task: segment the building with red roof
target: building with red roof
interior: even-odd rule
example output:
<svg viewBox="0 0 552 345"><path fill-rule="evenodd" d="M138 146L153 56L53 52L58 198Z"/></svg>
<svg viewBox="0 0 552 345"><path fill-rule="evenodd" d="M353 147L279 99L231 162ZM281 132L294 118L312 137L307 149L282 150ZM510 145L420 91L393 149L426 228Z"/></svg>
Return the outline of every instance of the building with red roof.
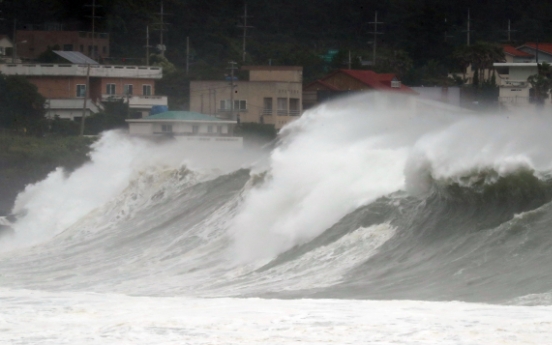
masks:
<svg viewBox="0 0 552 345"><path fill-rule="evenodd" d="M528 42L517 48L517 49L521 51L532 55L531 61L538 61L539 63L544 62L552 63L552 43L540 43Z"/></svg>
<svg viewBox="0 0 552 345"><path fill-rule="evenodd" d="M311 107L317 104L343 94L362 91L379 91L417 95L415 91L401 83L395 74L379 74L375 72L367 70L356 70L340 69L303 87L303 105L304 109Z"/></svg>
<svg viewBox="0 0 552 345"><path fill-rule="evenodd" d="M503 45L503 47L506 63L524 62L528 62L533 60L534 58L534 54L523 51L516 48L510 45Z"/></svg>

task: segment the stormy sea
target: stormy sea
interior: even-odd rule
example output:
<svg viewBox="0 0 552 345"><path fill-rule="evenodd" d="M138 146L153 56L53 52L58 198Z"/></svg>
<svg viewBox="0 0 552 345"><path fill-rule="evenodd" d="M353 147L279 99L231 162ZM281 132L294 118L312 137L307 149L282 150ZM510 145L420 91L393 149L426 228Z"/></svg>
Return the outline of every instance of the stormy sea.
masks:
<svg viewBox="0 0 552 345"><path fill-rule="evenodd" d="M0 239L0 344L518 344L547 344L552 338L552 118L544 112L503 112L480 114L410 97L371 93L334 101L310 110L280 131L276 143L237 151L182 148L177 141L152 142L117 131L105 132L94 145L90 162L70 174L59 169L17 195L12 217L0 219L3 229Z"/></svg>

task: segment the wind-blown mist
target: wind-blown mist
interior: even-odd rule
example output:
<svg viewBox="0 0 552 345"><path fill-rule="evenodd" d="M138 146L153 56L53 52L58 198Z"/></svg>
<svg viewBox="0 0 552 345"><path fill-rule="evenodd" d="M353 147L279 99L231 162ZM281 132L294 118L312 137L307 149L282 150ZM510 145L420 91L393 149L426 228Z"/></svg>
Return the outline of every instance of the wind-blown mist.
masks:
<svg viewBox="0 0 552 345"><path fill-rule="evenodd" d="M552 222L551 137L548 133L552 120L540 112L479 114L411 97L372 93L346 98L312 109L281 131L278 144L271 153L185 150L176 142L154 143L129 137L119 132L107 132L94 146L90 163L70 174L57 170L19 195L15 208L14 238L0 239L5 254L0 254L0 269L7 286L53 290L76 290L154 295L310 297L445 300L455 299L503 303L538 304L551 300L552 274L547 268L552 262L552 241L548 231Z"/></svg>
<svg viewBox="0 0 552 345"><path fill-rule="evenodd" d="M435 104L415 102L412 98L397 96L382 97L374 94L354 97L320 107L308 112L299 120L284 129L283 144L272 152L269 174L266 183L249 193L240 212L233 224L236 240L235 257L245 262L258 258L273 257L297 245L310 241L337 222L348 213L381 197L400 190L407 190L413 195L428 192L430 179L468 181L464 178L481 172L494 171L499 177L520 169L527 169L540 173L551 171L552 157L552 137L549 132L552 120L542 114L477 114L448 109Z"/></svg>

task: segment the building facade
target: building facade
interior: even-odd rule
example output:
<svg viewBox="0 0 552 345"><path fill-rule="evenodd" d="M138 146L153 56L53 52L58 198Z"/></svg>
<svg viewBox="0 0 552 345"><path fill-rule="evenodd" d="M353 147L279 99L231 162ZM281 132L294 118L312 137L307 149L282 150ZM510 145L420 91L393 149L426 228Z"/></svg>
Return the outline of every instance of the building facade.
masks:
<svg viewBox="0 0 552 345"><path fill-rule="evenodd" d="M6 75L23 75L32 83L37 86L38 90L47 100L47 116L52 117L56 115L69 119L80 119L85 107L85 116L102 111L106 102L122 100L129 103L130 117L141 118L147 116L152 106L157 105L167 105L167 97L155 95L155 81L162 77L162 67L132 66L64 64L0 64L0 72ZM87 72L89 75L89 84L90 92L85 106Z"/></svg>
<svg viewBox="0 0 552 345"><path fill-rule="evenodd" d="M538 73L538 64L535 62L521 63L512 62L508 63L495 63L494 66L498 74L497 83L499 87L499 102L502 107L508 109L512 109L528 107L534 107L531 95L531 86L527 81L530 76ZM550 105L550 100L546 100L546 104Z"/></svg>
<svg viewBox="0 0 552 345"><path fill-rule="evenodd" d="M110 50L109 46L110 42L109 34L95 32L94 35L90 32L82 31L49 31L27 30L17 30L16 35L18 44L17 49L17 56L23 60L32 60L36 59L44 52L50 49L66 51L74 51L79 52L95 60L100 60L110 56Z"/></svg>
<svg viewBox="0 0 552 345"><path fill-rule="evenodd" d="M13 45L11 41L8 36L4 35L0 35L0 59L6 57L11 49L13 48Z"/></svg>
<svg viewBox="0 0 552 345"><path fill-rule="evenodd" d="M233 148L242 148L243 144L243 138L234 136L234 129L237 124L236 121L218 119L216 117L189 111L169 111L146 117L142 119L131 119L127 120L129 127L129 134L136 136L140 136L148 138L173 138L186 145Z"/></svg>
<svg viewBox="0 0 552 345"><path fill-rule="evenodd" d="M241 69L249 71L249 80L245 81L236 80L218 81L191 81L190 86L190 111L211 114L219 118L239 121L243 123L258 123L274 125L277 130L302 115L302 67L292 66L246 66Z"/></svg>

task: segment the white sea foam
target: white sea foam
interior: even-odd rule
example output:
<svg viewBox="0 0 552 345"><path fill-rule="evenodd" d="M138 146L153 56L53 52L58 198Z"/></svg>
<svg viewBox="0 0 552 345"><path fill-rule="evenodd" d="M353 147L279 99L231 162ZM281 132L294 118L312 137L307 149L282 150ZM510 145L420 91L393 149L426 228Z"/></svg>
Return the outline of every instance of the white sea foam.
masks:
<svg viewBox="0 0 552 345"><path fill-rule="evenodd" d="M224 150L213 152L206 152L199 149L184 150L174 141L156 144L152 142L130 137L122 132L112 131L103 134L100 140L95 143L90 158L90 162L79 168L70 174L58 169L49 174L45 180L29 186L17 197L12 213L21 215L13 225L16 237L12 241L0 243L4 249L32 245L45 241L60 233L81 220L91 212L109 203L115 203L124 199L124 206L119 202L119 210L123 212L125 207L131 207L135 202L125 197L133 186L129 183L139 184L144 187L144 174L148 175L152 180L156 180L155 174L177 173L183 169L189 169L200 173L204 179L233 171L243 166L249 166L259 158L262 153L255 151L243 151ZM144 188L138 193L148 193Z"/></svg>
<svg viewBox="0 0 552 345"><path fill-rule="evenodd" d="M513 307L451 302L318 300L210 299L146 297L133 297L121 295L86 293L49 293L34 291L1 289L0 330L0 343L29 345L64 344L98 345L119 344L298 344L430 344L449 345L472 344L548 344L552 335L552 307Z"/></svg>

